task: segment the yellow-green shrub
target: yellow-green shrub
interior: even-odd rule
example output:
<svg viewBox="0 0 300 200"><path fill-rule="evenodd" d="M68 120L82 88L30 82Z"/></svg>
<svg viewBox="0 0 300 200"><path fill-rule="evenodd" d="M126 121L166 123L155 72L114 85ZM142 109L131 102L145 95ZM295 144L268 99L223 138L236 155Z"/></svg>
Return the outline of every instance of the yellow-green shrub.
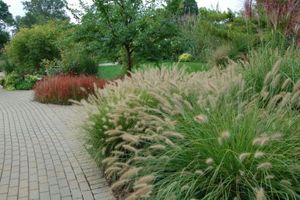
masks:
<svg viewBox="0 0 300 200"><path fill-rule="evenodd" d="M53 22L47 24L34 26L33 28L24 28L20 30L6 46L5 49L6 54L9 60L15 67L15 71L22 74L28 74L36 72L43 72L41 64L42 60L45 59L51 60L60 56L59 48L57 46L56 42L59 35L59 31L56 24Z"/></svg>
<svg viewBox="0 0 300 200"><path fill-rule="evenodd" d="M188 62L192 60L193 58L194 57L190 54L188 53L184 53L179 56L179 61L182 62Z"/></svg>

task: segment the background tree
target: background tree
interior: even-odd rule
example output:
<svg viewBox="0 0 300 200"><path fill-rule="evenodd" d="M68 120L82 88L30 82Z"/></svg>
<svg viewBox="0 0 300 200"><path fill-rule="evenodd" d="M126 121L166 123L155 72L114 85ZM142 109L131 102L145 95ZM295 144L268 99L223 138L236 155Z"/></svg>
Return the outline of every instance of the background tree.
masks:
<svg viewBox="0 0 300 200"><path fill-rule="evenodd" d="M169 12L174 14L175 15L180 15L178 16L187 15L198 15L198 6L196 1L194 0L167 0L166 3L167 3L166 8Z"/></svg>
<svg viewBox="0 0 300 200"><path fill-rule="evenodd" d="M183 14L188 15L198 15L198 6L196 1L194 0L183 0L183 9L182 7Z"/></svg>
<svg viewBox="0 0 300 200"><path fill-rule="evenodd" d="M25 16L23 17L17 17L16 19L17 23L17 27L31 27L35 24L42 24L48 22L46 21L55 20L69 20L69 18L66 13L66 2L62 0L32 0L23 2L24 8L27 11Z"/></svg>
<svg viewBox="0 0 300 200"><path fill-rule="evenodd" d="M94 0L96 6L99 13L99 19L103 24L103 29L107 30L104 36L104 40L105 44L113 50L117 49L121 49L121 55L124 51L124 58L126 65L126 69L131 72L133 65L133 56L136 49L136 41L138 37L144 30L148 28L147 24L144 23L143 18L154 6L152 3L148 4L144 4L143 0L114 0L110 1L106 0Z"/></svg>
<svg viewBox="0 0 300 200"><path fill-rule="evenodd" d="M14 22L12 14L9 12L8 5L4 2L1 0L0 1L0 50L2 49L4 45L9 39L9 34L6 29L8 27L6 26L11 26L13 23Z"/></svg>

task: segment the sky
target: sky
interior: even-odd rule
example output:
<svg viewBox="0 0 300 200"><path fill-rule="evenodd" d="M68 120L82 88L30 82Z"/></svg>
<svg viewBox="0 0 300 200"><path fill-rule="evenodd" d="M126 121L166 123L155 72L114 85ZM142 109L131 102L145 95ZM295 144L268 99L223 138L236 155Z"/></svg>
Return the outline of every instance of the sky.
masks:
<svg viewBox="0 0 300 200"><path fill-rule="evenodd" d="M201 7L213 8L217 8L217 4L219 9L224 11L228 9L229 8L234 11L239 11L242 7L243 3L243 0L197 0L198 6ZM2 0L10 6L9 9L11 13L12 13L14 17L18 15L23 16L24 16L25 13L24 12L22 2L24 0ZM78 0L66 0L69 2L69 6L72 7L76 8L78 5ZM83 0L86 2L90 2L93 0Z"/></svg>

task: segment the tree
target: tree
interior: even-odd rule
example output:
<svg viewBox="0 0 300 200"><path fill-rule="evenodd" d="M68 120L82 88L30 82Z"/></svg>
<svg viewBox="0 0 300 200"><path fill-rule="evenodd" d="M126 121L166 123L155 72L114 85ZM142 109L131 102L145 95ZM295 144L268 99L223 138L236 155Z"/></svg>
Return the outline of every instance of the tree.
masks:
<svg viewBox="0 0 300 200"><path fill-rule="evenodd" d="M1 0L0 1L0 49L2 49L3 48L5 43L9 41L9 35L7 31L5 30L7 26L8 26L12 25L14 21L12 15L9 11L8 6L6 3Z"/></svg>
<svg viewBox="0 0 300 200"><path fill-rule="evenodd" d="M99 20L103 23L103 28L106 32L103 39L107 46L114 50L118 48L124 50L126 67L127 71L131 71L133 66L133 55L137 47L136 45L136 41L139 35L147 28L147 24L144 23L143 18L150 10L154 8L154 4L144 4L143 0L94 0L96 6L98 11L99 16Z"/></svg>
<svg viewBox="0 0 300 200"><path fill-rule="evenodd" d="M196 1L194 0L183 0L183 4L182 13L185 15L198 15L198 6Z"/></svg>
<svg viewBox="0 0 300 200"><path fill-rule="evenodd" d="M69 20L69 18L66 13L66 2L63 0L32 0L28 1L24 1L23 4L24 8L27 12L25 16L23 17L18 17L17 20L17 26L20 27L31 27L35 24L42 24L48 22L46 21L55 20Z"/></svg>
<svg viewBox="0 0 300 200"><path fill-rule="evenodd" d="M198 6L196 1L194 0L167 0L167 4L166 9L170 12L176 15L181 15L179 16L188 15L198 15Z"/></svg>

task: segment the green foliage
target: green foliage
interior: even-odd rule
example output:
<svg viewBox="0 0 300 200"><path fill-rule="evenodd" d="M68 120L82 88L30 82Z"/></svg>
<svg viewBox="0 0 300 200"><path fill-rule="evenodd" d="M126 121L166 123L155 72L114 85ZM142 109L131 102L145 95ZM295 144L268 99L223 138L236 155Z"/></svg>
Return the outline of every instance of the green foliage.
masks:
<svg viewBox="0 0 300 200"><path fill-rule="evenodd" d="M14 70L21 74L28 74L41 72L45 71L40 64L44 58L45 59L51 60L55 58L59 58L60 54L59 50L57 46L56 41L60 34L55 23L48 23L48 24L36 26L30 29L26 28L22 29L15 35L13 39L5 48L6 53L10 62L16 67Z"/></svg>
<svg viewBox="0 0 300 200"><path fill-rule="evenodd" d="M37 24L42 24L46 23L51 20L69 20L69 18L66 13L65 8L66 10L66 5L65 1L61 0L46 0L48 1L40 0L30 0L22 2L25 10L27 11L25 16L23 17L18 17L17 20L17 28L23 28L25 27L29 28Z"/></svg>
<svg viewBox="0 0 300 200"><path fill-rule="evenodd" d="M14 22L12 14L9 12L8 5L2 0L0 0L0 52L6 43L9 41L9 34L6 29L8 25L9 26L13 25ZM0 53L1 55L1 51Z"/></svg>
<svg viewBox="0 0 300 200"><path fill-rule="evenodd" d="M183 14L191 15L195 14L193 15L198 15L198 6L196 1L194 0L183 0L182 4L183 4L182 6Z"/></svg>
<svg viewBox="0 0 300 200"><path fill-rule="evenodd" d="M15 67L12 63L10 63L6 55L2 55L0 58L0 71L4 71L6 73L10 73L14 71Z"/></svg>
<svg viewBox="0 0 300 200"><path fill-rule="evenodd" d="M263 89L265 76L272 70L273 66L277 63L279 70L279 72L282 77L281 82L288 78L290 78L293 83L296 83L300 76L300 68L299 49L295 47L291 47L286 50L269 48L268 46L264 46L255 50L254 50L249 53L249 64L245 64L244 69L242 72L249 87L253 88L255 92L259 92Z"/></svg>
<svg viewBox="0 0 300 200"><path fill-rule="evenodd" d="M53 76L58 75L64 73L63 65L61 60L56 59L49 61L51 60L44 59L43 61L42 59L41 66L43 66L44 69L45 67L45 72L47 76Z"/></svg>
<svg viewBox="0 0 300 200"><path fill-rule="evenodd" d="M166 10L172 14L176 16L177 15L198 15L198 6L196 1L194 0L167 0Z"/></svg>
<svg viewBox="0 0 300 200"><path fill-rule="evenodd" d="M139 61L158 62L162 60L168 60L172 59L177 60L179 54L183 51L181 45L178 41L179 36L180 37L178 29L176 22L173 18L173 15L168 14L165 10L157 9L150 12L142 18L142 24L145 24L143 30L136 39L136 47L135 58Z"/></svg>
<svg viewBox="0 0 300 200"><path fill-rule="evenodd" d="M9 33L5 31L0 30L0 50L2 50L4 46L9 40L10 38L9 37Z"/></svg>
<svg viewBox="0 0 300 200"><path fill-rule="evenodd" d="M80 51L80 49L75 49L77 48L73 49L69 49L65 50L62 54L62 59L61 63L63 67L63 71L66 73L77 74L96 74L97 72L97 64L92 57L91 57L84 51Z"/></svg>
<svg viewBox="0 0 300 200"><path fill-rule="evenodd" d="M11 73L6 75L4 81L4 88L8 90L31 90L35 84L38 80L39 79L38 76L32 75L27 75L23 77L16 73L17 72L13 72Z"/></svg>
<svg viewBox="0 0 300 200"><path fill-rule="evenodd" d="M166 55L170 55L169 47L174 45L173 44L172 38L177 35L173 25L172 19L168 18L166 20L164 10L157 8L157 5L155 1L146 3L140 0L131 1L125 0L126 1L114 0L109 3L104 0L96 0L95 4L97 8L98 24L101 25L102 31L103 45L107 53L114 56L119 55L124 63L128 71L131 71L136 61L147 59L154 61L156 60L158 56L163 57ZM178 54L173 57L177 58Z"/></svg>
<svg viewBox="0 0 300 200"><path fill-rule="evenodd" d="M12 14L9 12L9 8L7 4L2 0L0 0L0 30L1 30L7 26L5 25L12 25L14 21L13 18Z"/></svg>
<svg viewBox="0 0 300 200"><path fill-rule="evenodd" d="M226 12L215 11L201 8L198 17L186 17L182 19L179 25L181 34L181 43L185 52L190 52L199 59L205 62L209 61L211 57L217 50L221 46L231 46L230 51L228 55L230 59L236 59L244 58L244 54L248 52L253 47L257 46L262 41L264 34L258 34L262 31L256 21L248 20L241 16L230 11Z"/></svg>

